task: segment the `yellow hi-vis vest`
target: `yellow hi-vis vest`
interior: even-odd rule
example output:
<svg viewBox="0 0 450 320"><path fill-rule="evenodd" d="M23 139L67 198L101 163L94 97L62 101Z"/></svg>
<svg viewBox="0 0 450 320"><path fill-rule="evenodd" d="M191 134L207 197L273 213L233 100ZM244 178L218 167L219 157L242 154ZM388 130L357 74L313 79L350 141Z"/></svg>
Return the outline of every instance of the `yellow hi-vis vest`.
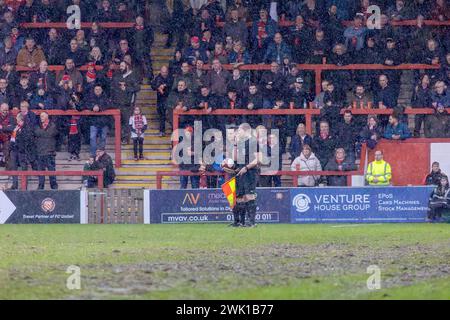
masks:
<svg viewBox="0 0 450 320"><path fill-rule="evenodd" d="M371 162L368 166L366 175L366 179L369 184L369 185L380 186L390 185L390 181L392 177L391 166L386 161L382 160L380 161L375 161ZM378 182L374 182L374 178L378 178Z"/></svg>

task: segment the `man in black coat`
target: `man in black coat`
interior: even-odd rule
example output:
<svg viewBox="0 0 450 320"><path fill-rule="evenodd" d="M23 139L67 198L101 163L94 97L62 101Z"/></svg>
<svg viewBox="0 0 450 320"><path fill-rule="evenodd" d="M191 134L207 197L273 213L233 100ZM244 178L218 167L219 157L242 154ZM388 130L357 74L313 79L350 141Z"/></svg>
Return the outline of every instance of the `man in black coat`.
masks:
<svg viewBox="0 0 450 320"><path fill-rule="evenodd" d="M339 139L337 146L343 148L348 156L354 157L355 151L355 147L358 137L359 133L362 129L355 121L350 110L345 110L342 120L338 125L335 134Z"/></svg>
<svg viewBox="0 0 450 320"><path fill-rule="evenodd" d="M392 38L388 38L386 43L386 47L381 51L380 58L380 63L381 63L387 66L396 66L403 63L403 57L399 51L396 47L396 41ZM400 84L401 70L385 70L384 74L388 77L391 84L392 89L397 97L400 90Z"/></svg>
<svg viewBox="0 0 450 320"><path fill-rule="evenodd" d="M173 77L169 74L169 70L167 66L162 66L159 74L155 77L151 83L151 88L157 92L157 110L159 118L160 124L159 128L160 132L159 135L164 137L165 131L166 118L167 104L167 100L170 93L170 89L173 84Z"/></svg>
<svg viewBox="0 0 450 320"><path fill-rule="evenodd" d="M97 136L100 135L99 147L104 147L106 144L106 140L109 129L110 123L110 116L92 116L89 118L90 124L90 153L92 157L95 157L96 152L97 148ZM95 112L101 112L109 109L111 104L109 99L103 91L102 87L100 85L96 85L94 89L94 94L90 96L87 100L85 109Z"/></svg>
<svg viewBox="0 0 450 320"><path fill-rule="evenodd" d="M248 86L248 90L244 96L243 103L243 108L249 110L255 110L262 109L263 105L263 98L258 88L257 84L252 83ZM243 121L247 122L254 128L261 123L261 116L244 116Z"/></svg>
<svg viewBox="0 0 450 320"><path fill-rule="evenodd" d="M313 149L315 154L319 160L323 169L325 167L329 159L333 156L335 148L337 143L337 139L332 135L330 133L330 128L328 122L324 121L320 121L320 130L318 134L313 138Z"/></svg>
<svg viewBox="0 0 450 320"><path fill-rule="evenodd" d="M338 148L335 152L335 156L331 159L330 159L325 167L325 171L352 171L357 169L353 158L346 155L344 148ZM328 176L328 186L347 186L347 176Z"/></svg>
<svg viewBox="0 0 450 320"><path fill-rule="evenodd" d="M378 89L374 93L374 107L381 109L395 109L397 106L397 98L398 96L393 89L388 83L389 81L387 75L379 75L379 85ZM383 128L388 124L388 120L389 116L379 116L380 124Z"/></svg>
<svg viewBox="0 0 450 320"><path fill-rule="evenodd" d="M272 62L270 66L270 71L265 72L262 76L260 82L260 86L263 97L263 109L270 109L274 106L275 102L275 96L281 96L285 93L286 79L280 71L278 63ZM272 116L263 116L263 122L267 128L272 121Z"/></svg>
<svg viewBox="0 0 450 320"><path fill-rule="evenodd" d="M424 129L424 133L426 138L446 138L450 137L450 117L445 109L443 105L439 104L437 108L435 108L435 114L427 115L425 119Z"/></svg>
<svg viewBox="0 0 450 320"><path fill-rule="evenodd" d="M48 115L45 111L40 114L40 122L39 126L34 129L34 134L36 138L37 159L38 167L38 171L46 171L44 170L52 171L56 171L56 164L55 160L56 156L56 139L58 132L56 125L50 120ZM51 189L58 190L58 185L55 176L49 176ZM38 189L43 191L45 183L45 177L40 175Z"/></svg>
<svg viewBox="0 0 450 320"><path fill-rule="evenodd" d="M193 96L187 87L186 81L180 80L176 85L176 89L172 91L169 95L167 102L168 118L169 123L173 128L173 114L174 110L181 111L188 111L194 105L195 101ZM180 127L184 126L188 121L189 117L184 116L179 118L179 123Z"/></svg>
<svg viewBox="0 0 450 320"><path fill-rule="evenodd" d="M119 67L121 69L113 76L111 89L114 107L120 109L121 113L122 133L121 131L122 143L128 143L130 133L128 124L129 118L133 112L134 105L136 100L136 94L140 91L139 78L136 72L134 72L129 64L122 60Z"/></svg>
<svg viewBox="0 0 450 320"><path fill-rule="evenodd" d="M30 111L29 112L30 107L29 103L27 101L24 101L20 102L20 114L22 114L24 118L25 125L32 127L33 129L39 125L39 118L34 112Z"/></svg>
<svg viewBox="0 0 450 320"><path fill-rule="evenodd" d="M58 65L64 63L64 53L63 55L64 50L63 46L65 43L63 38L58 33L57 29L51 28L48 33L48 37L44 40L42 46L46 56L47 60L50 65Z"/></svg>
<svg viewBox="0 0 450 320"><path fill-rule="evenodd" d="M14 107L15 100L14 94L12 86L9 85L8 80L4 78L0 78L0 104L2 103L6 103L11 106Z"/></svg>
<svg viewBox="0 0 450 320"><path fill-rule="evenodd" d="M32 170L38 170L36 142L34 132L32 127L26 125L23 116L19 113L16 118L17 123L14 129L13 129L9 147L10 157L10 161L8 170L17 170L20 166L20 170L27 171L29 166L31 166ZM18 190L18 177L13 175L13 182L10 189L14 190Z"/></svg>
<svg viewBox="0 0 450 320"><path fill-rule="evenodd" d="M439 162L433 162L432 167L432 171L426 176L425 180L425 184L428 185L437 185L440 183L440 179L443 177L447 177L447 175L441 171Z"/></svg>
<svg viewBox="0 0 450 320"><path fill-rule="evenodd" d="M39 69L31 74L30 81L31 83L36 85L37 86L42 86L45 90L47 92L51 93L52 95L55 90L56 86L56 78L54 72L49 71L48 69L48 65L47 61L43 60L39 65Z"/></svg>
<svg viewBox="0 0 450 320"><path fill-rule="evenodd" d="M211 93L210 88L206 85L202 85L200 88L200 93L195 96L195 102L192 109L201 110L205 110L208 114L217 108L220 108L222 100L217 96ZM194 117L194 121L202 121L202 125L203 131L212 128L217 128L218 124L217 117L212 116L208 115L209 116L198 116Z"/></svg>
<svg viewBox="0 0 450 320"><path fill-rule="evenodd" d="M381 60L380 54L375 41L375 37L369 35L366 39L366 46L360 50L358 55L357 55L355 63L366 64L370 64ZM370 88L370 91L375 88L377 83L376 76L378 72L371 70L361 70L356 72L358 76L359 83L360 81L365 87Z"/></svg>
<svg viewBox="0 0 450 320"><path fill-rule="evenodd" d="M150 80L153 78L153 73L151 57L150 55L151 47L154 41L154 34L153 29L149 26L144 24L144 18L141 16L137 16L135 20L135 24L134 28L130 29L128 33L127 39L129 40L129 44L133 51L135 55L134 56L135 61L140 67L142 71L142 75Z"/></svg>
<svg viewBox="0 0 450 320"><path fill-rule="evenodd" d="M104 175L103 177L104 183L103 187L108 188L114 181L116 176L112 159L105 151L105 148L106 147L102 146L97 149L94 162L91 166L91 170L103 170Z"/></svg>

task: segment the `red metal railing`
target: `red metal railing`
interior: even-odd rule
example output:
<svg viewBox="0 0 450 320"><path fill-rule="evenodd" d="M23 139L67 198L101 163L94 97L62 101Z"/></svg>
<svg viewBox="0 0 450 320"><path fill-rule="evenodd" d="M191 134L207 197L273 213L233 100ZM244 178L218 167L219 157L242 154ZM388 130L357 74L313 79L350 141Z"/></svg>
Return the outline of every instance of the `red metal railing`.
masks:
<svg viewBox="0 0 450 320"><path fill-rule="evenodd" d="M424 25L438 27L443 27L450 26L450 20L443 21L431 20L424 20L423 23ZM417 26L417 20L404 20L400 21L390 21L387 25L394 26ZM281 27L287 27L295 25L295 21L284 20L280 20L277 24ZM342 25L347 27L353 25L353 21L345 20L347 21L342 21ZM216 26L222 28L226 22L220 21L216 22ZM246 22L247 26L250 27L252 26L253 22ZM304 23L308 25L308 21Z"/></svg>
<svg viewBox="0 0 450 320"><path fill-rule="evenodd" d="M313 71L315 75L315 94L317 95L321 92L322 72L325 71L334 71L345 70L349 71L354 70L422 70L439 69L441 65L417 64L402 64L395 66L389 66L381 64L351 64L343 66L339 66L332 64L297 64L298 68L301 70ZM227 70L231 70L237 67L241 70L246 71L261 71L270 70L270 64L247 64L241 65L227 64L222 67ZM209 65L204 65L203 69L207 70L212 67Z"/></svg>
<svg viewBox="0 0 450 320"><path fill-rule="evenodd" d="M188 115L207 116L232 115L305 115L305 125L307 134L312 134L312 116L321 114L320 109L294 109L260 109L256 110L236 109L217 109L209 113L204 110L174 111L173 114L173 127L174 133L179 127L179 117ZM389 115L393 113L394 109L373 109L343 108L341 111L342 114L345 110L349 110L356 115ZM431 114L435 112L433 108L413 108L407 107L404 113L409 115L422 114ZM172 140L176 142L178 137L175 134ZM450 107L446 110L450 113Z"/></svg>
<svg viewBox="0 0 450 320"><path fill-rule="evenodd" d="M20 27L27 29L39 29L43 28L46 29L50 28L61 29L67 29L67 22L48 22L50 23L43 22L29 23L20 23ZM116 29L127 28L131 28L135 26L135 22L96 22L102 28L108 29L111 28ZM81 28L91 28L93 23L94 22L81 22Z"/></svg>
<svg viewBox="0 0 450 320"><path fill-rule="evenodd" d="M19 72L34 72L38 70L38 65L36 68L32 68L23 66L16 66L15 69ZM49 65L48 68L49 71L64 71L65 67L64 65ZM84 65L76 68L78 69L76 70L83 71L87 71L88 69L88 65ZM96 65L95 68L98 72L99 71L104 69L104 67L100 65ZM115 70L119 68L120 67L115 65L113 69Z"/></svg>
<svg viewBox="0 0 450 320"><path fill-rule="evenodd" d="M320 93L321 89L322 75L322 71L340 71L345 70L349 71L354 70L428 70L439 69L441 65L417 64L403 64L395 66L389 66L381 64L351 64L343 66L339 66L332 64L324 64L298 64L298 68L301 70L313 71L315 75L315 91L316 95ZM245 64L241 65L229 64L224 64L223 68L227 70L231 70L237 67L238 68L243 71L261 71L270 70L270 64ZM39 67L31 68L17 65L16 70L20 72L31 72L36 71ZM54 71L63 71L65 67L62 65L50 65L47 70ZM87 64L76 68L81 71L85 71L88 69ZM203 66L203 70L209 70L212 66L207 64ZM102 70L104 66L95 66L95 70ZM113 69L117 69L119 67L114 65Z"/></svg>
<svg viewBox="0 0 450 320"><path fill-rule="evenodd" d="M266 176L273 176L277 175L292 176L292 186L297 188L298 184L298 176L312 176L316 175L321 176L347 176L347 186L351 186L351 179L353 175L362 175L365 173L358 170L353 171L278 171L267 173L261 173L261 175ZM187 171L157 171L156 176L156 189L162 189L162 178L166 176L167 177L182 176L200 176L204 175L209 176L222 176L227 175L222 172L209 172L205 174L203 173ZM361 170L364 170L363 166Z"/></svg>
<svg viewBox="0 0 450 320"><path fill-rule="evenodd" d="M261 175L272 176L276 175L285 176L292 176L292 186L297 188L298 184L298 176L312 176L316 175L323 176L347 176L347 186L352 186L352 176L357 175L364 175L364 168L366 160L367 154L367 148L366 143L362 144L360 162L359 169L352 171L283 171L283 170L272 172L261 173ZM209 176L224 176L228 174L221 172L202 172L180 171L156 171L156 189L162 189L162 181L163 177L186 176L200 176L204 175Z"/></svg>
<svg viewBox="0 0 450 320"><path fill-rule="evenodd" d="M120 110L116 109L110 109L112 110L101 111L103 112L84 111L66 110L68 111L60 110L30 110L34 112L34 113L39 114L45 112L51 116L111 116L114 118L115 130L115 135L114 139L115 143L115 167L117 168L121 167L121 115ZM15 111L12 113L17 114L19 111Z"/></svg>
<svg viewBox="0 0 450 320"><path fill-rule="evenodd" d="M27 190L27 177L30 176L89 176L93 176L97 177L98 185L98 189L103 189L104 177L103 170L99 170L95 171L0 171L0 176L16 176L20 177L20 190Z"/></svg>
<svg viewBox="0 0 450 320"><path fill-rule="evenodd" d="M269 109L260 109L256 110L238 109L218 109L207 113L206 111L202 110L177 111L174 110L173 115L173 129L174 131L179 128L179 116L190 115L216 116L221 115L305 115L306 127L309 134L312 130L312 115L320 115L320 109L275 109L277 110Z"/></svg>

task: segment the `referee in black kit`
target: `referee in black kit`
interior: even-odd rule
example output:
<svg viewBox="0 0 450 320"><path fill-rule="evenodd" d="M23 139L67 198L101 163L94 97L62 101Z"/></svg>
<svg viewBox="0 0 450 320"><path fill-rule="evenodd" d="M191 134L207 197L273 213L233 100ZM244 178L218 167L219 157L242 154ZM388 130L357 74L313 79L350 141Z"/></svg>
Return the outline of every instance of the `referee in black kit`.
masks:
<svg viewBox="0 0 450 320"><path fill-rule="evenodd" d="M256 201L257 196L256 189L259 173L259 160L260 156L257 150L258 146L256 138L252 134L252 130L249 124L245 123L240 125L237 130L233 154L233 159L235 162L236 184L236 204L233 209L234 219L232 226L236 227L241 226L248 227L252 227L256 226L255 222L256 210L257 206Z"/></svg>

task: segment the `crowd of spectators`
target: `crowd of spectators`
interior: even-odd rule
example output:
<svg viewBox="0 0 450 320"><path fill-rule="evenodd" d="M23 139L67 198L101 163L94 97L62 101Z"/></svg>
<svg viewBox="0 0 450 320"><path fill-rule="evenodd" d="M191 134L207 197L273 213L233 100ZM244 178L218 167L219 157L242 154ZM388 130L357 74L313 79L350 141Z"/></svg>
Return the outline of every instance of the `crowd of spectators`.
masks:
<svg viewBox="0 0 450 320"><path fill-rule="evenodd" d="M261 125L268 129L279 129L279 145L281 153L288 152L293 169L305 170L304 166L324 170L354 170L363 143L374 149L380 139L400 140L420 136L423 129L425 137L450 137L448 118L445 108L450 107L448 86L450 78L450 39L447 27L431 27L424 24L424 20L447 21L450 17L447 2L439 0L354 1L350 0L332 1L311 0L301 1L250 1L240 0L220 1L210 0L186 2L173 0L172 19L168 25L168 47L177 39L176 51L169 68L164 67L153 83L153 88L158 91L158 106L160 115L168 111L167 118L171 119L173 110L205 109L208 113L216 108L259 109L307 108L311 105L321 109L321 115L315 119L316 125L313 137L305 134L303 116L211 116L203 118L203 127L225 129L246 121L254 127ZM351 64L378 64L394 66L406 63L436 65L438 69L413 71L413 91L410 106L420 108L434 108L436 114L415 116L415 128L408 129L408 118L403 113L405 106L398 103L401 89L402 70L326 71L322 73L322 92L315 94L314 73L299 69L298 64L322 64L323 62L340 66ZM352 108L395 109L392 116L352 116ZM366 9L371 5L377 5L381 8L380 29L368 28L366 22L370 16ZM271 70L250 72L238 69L242 64L269 64ZM316 185L324 180L313 177L299 178L300 185ZM331 185L346 185L345 177L329 177L326 182ZM182 126L192 126L193 121L200 118L183 116L180 120ZM394 26L391 22L414 19L414 26ZM228 64L233 66L230 71L223 67ZM343 114L339 113L342 108L350 109ZM211 69L205 70L204 64L209 64Z"/></svg>
<svg viewBox="0 0 450 320"><path fill-rule="evenodd" d="M113 123L110 116L49 116L42 112L40 120L31 110L69 110L101 112L113 108L120 108L122 123L122 142L129 142L133 128L128 124L133 115L135 101L142 82L152 80L153 74L150 51L154 38L153 30L144 19L144 1L137 0L125 2L109 0L71 1L33 0L7 2L2 0L0 6L0 164L10 170L22 169L55 170L55 159L57 151L68 151L68 161L80 160L81 143L90 144L90 155L94 160L98 158L97 150L105 150L107 137ZM23 23L38 23L61 22L65 24L71 14L66 12L69 5L79 5L81 13L81 21L93 23L88 29L48 28L24 28ZM98 25L102 22L131 22L133 27L103 29ZM50 177L50 186L55 190L58 186L55 177ZM62 65L64 70L56 71L48 68L54 65ZM39 189L44 188L45 180L43 176L39 180ZM12 188L17 189L17 178L13 178ZM112 183L106 178L105 185ZM46 115L46 120L41 119Z"/></svg>

